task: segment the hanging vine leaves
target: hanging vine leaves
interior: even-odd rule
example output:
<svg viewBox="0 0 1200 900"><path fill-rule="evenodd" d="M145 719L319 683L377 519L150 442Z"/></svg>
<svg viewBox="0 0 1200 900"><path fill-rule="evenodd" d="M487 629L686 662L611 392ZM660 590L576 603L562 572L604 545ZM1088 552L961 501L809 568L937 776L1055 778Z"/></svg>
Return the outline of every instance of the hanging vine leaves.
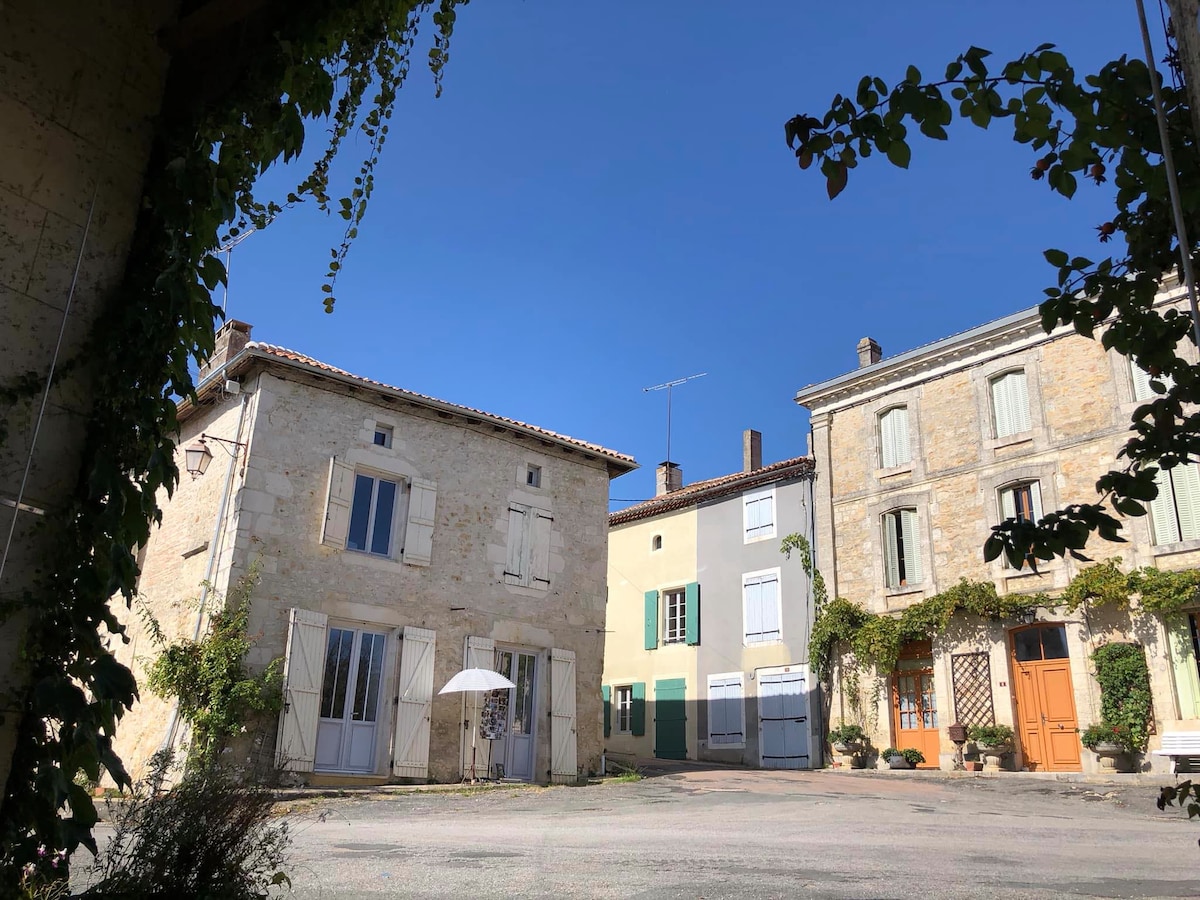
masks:
<svg viewBox="0 0 1200 900"><path fill-rule="evenodd" d="M179 477L173 458L178 427L175 398L195 396L189 365L203 362L213 350L214 322L222 313L209 294L226 279L215 249L246 227L265 227L287 207L312 199L320 210L349 210L341 245L333 251L324 305L332 310L336 277L363 220L397 93L405 81L420 22L432 10L435 34L428 62L439 94L457 7L467 0L346 0L336 4L301 2L269 6L270 27L228 87L215 95L181 92L165 97L143 188L144 195L122 283L107 301L88 342L85 365L95 400L87 426L80 477L67 507L45 517L40 524L42 545L54 548L35 587L0 610L0 624L25 629L20 664L26 687L4 705L20 712L10 778L0 806L0 883L13 885L25 865L45 866L58 849L96 848L91 832L97 816L91 798L73 779L79 771L98 779L101 765L119 785L130 781L112 746L117 722L138 697L134 678L106 647L106 636L124 633L108 602L117 594L132 602L138 571L135 555L161 517L157 494L170 494ZM327 119L330 141L306 178L281 203L257 199L257 179L272 165L297 158L306 146L306 122ZM356 128L368 138L367 152L347 201L333 205L330 175L333 162ZM36 378L0 386L0 400L11 406L30 403L40 385Z"/></svg>
<svg viewBox="0 0 1200 900"><path fill-rule="evenodd" d="M911 159L910 127L931 140L947 140L955 118L985 130L996 123L1010 127L1012 138L1035 154L1029 177L1054 193L1071 199L1083 184L1110 192L1114 206L1110 219L1096 225L1099 259L1050 248L1044 257L1056 270L1056 282L1045 290L1040 310L1046 332L1064 325L1089 338L1102 329L1103 346L1126 356L1152 375L1156 396L1133 412L1130 438L1117 457L1128 462L1097 480L1100 503L1077 503L1043 516L1038 523L1009 520L995 527L983 550L986 561L1004 554L1015 567L1027 562L1035 571L1039 562L1067 555L1080 559L1090 535L1121 542L1121 523L1114 513L1140 517L1157 494L1157 473L1200 458L1200 418L1186 405L1200 402L1200 371L1185 358L1184 347L1193 340L1190 315L1153 307L1159 286L1180 261L1148 68L1142 60L1123 57L1082 78L1051 43L994 68L988 50L973 46L948 64L941 79L926 80L913 65L894 87L869 74L860 80L853 98L837 94L823 115L799 114L785 123L785 137L802 170L818 164L831 199L847 188L850 171L875 153L906 169ZM1163 83L1161 87L1188 234L1200 236L1200 159L1185 91Z"/></svg>

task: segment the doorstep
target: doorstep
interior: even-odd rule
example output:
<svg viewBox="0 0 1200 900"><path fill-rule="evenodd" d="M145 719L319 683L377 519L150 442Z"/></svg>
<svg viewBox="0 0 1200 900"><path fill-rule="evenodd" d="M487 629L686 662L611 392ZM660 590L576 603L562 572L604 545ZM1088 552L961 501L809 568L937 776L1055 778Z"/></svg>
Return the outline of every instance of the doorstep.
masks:
<svg viewBox="0 0 1200 900"><path fill-rule="evenodd" d="M949 771L938 769L912 769L908 770L827 768L813 771L836 776L865 777L902 777L941 780L981 778L986 779L1009 779L1043 781L1064 783L1124 785L1130 786L1143 785L1159 786L1182 780L1180 775L1173 776L1165 773L1115 773L1106 775L1078 772L1044 772L1010 771L988 772Z"/></svg>

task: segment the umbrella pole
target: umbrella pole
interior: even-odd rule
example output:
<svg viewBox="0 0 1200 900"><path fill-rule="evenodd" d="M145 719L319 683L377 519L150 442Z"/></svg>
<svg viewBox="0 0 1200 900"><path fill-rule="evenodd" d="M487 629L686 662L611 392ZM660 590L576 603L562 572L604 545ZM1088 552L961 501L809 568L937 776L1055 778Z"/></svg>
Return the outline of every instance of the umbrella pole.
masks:
<svg viewBox="0 0 1200 900"><path fill-rule="evenodd" d="M472 740L472 754L471 775L472 783L478 781L476 767L476 746L478 727L478 692L473 692L474 707Z"/></svg>

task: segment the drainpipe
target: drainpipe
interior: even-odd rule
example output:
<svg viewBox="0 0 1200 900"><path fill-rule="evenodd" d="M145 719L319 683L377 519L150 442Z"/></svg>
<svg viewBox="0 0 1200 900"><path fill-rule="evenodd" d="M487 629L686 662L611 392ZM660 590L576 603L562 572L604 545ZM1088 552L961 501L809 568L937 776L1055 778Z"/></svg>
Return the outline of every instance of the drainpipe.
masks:
<svg viewBox="0 0 1200 900"><path fill-rule="evenodd" d="M192 636L193 642L199 639L205 617L206 606L220 553L229 498L237 461L238 450L234 451L230 456L209 548L209 553ZM172 705L160 750L173 749L176 741L179 723L179 701L177 697ZM235 441L241 442L249 397L249 393L242 393Z"/></svg>

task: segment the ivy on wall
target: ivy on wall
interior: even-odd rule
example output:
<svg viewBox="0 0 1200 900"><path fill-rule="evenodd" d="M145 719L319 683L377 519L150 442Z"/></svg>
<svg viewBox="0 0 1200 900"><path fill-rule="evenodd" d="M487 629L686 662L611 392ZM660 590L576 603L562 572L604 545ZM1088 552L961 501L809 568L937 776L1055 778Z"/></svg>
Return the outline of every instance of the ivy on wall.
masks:
<svg viewBox="0 0 1200 900"><path fill-rule="evenodd" d="M25 688L5 705L20 710L10 779L0 805L0 883L12 884L25 864L40 865L58 850L95 845L91 830L97 818L91 796L74 778L80 771L94 781L102 766L121 785L130 781L111 744L118 720L138 697L133 675L107 649L105 636L124 633L109 604L116 594L132 602L138 573L135 554L161 517L157 495L171 492L179 476L173 460L177 429L175 397L195 397L189 364L202 362L213 350L214 322L222 313L210 296L226 276L214 249L245 226L265 227L285 208L311 199L325 213L337 213L346 223L322 289L326 310L333 310L335 281L364 216L397 94L405 80L420 21L431 11L435 35L428 63L439 91L457 8L467 0L345 0L336 4L300 0L270 7L271 26L224 90L204 96L181 82L168 91L158 118L138 219L122 283L107 300L83 354L66 364L86 369L95 400L87 426L80 476L66 507L41 521L40 546L51 548L33 588L0 610L0 625L25 628L20 665ZM310 172L280 203L255 196L256 180L274 163L298 158L306 142L306 121L326 120L331 141ZM329 173L347 137L357 132L365 138L366 153L348 196L334 202ZM0 401L11 409L32 403L41 379L25 378L0 386Z"/></svg>
<svg viewBox="0 0 1200 900"><path fill-rule="evenodd" d="M1117 727L1127 738L1130 749L1144 751L1146 747L1153 715L1152 698L1149 680L1149 673L1144 650L1140 645L1114 642L1097 648L1092 654L1091 658L1096 668L1096 677L1101 689L1101 719L1104 724Z"/></svg>

